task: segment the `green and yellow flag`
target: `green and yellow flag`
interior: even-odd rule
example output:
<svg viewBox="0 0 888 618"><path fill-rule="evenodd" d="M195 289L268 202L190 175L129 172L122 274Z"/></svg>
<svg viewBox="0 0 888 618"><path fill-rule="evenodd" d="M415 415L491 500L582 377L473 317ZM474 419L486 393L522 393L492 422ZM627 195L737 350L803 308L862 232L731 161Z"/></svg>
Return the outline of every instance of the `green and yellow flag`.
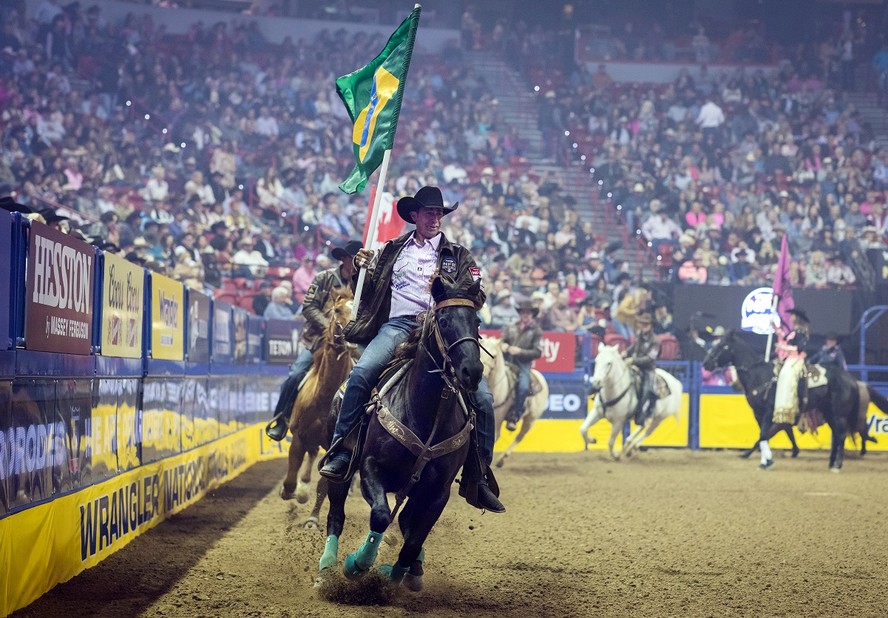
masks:
<svg viewBox="0 0 888 618"><path fill-rule="evenodd" d="M380 166L385 151L392 148L400 110L403 91L411 59L421 7L417 6L391 36L382 52L366 66L336 80L337 92L344 103L353 124L353 142L356 164L349 176L340 186L341 190L350 194L363 190L371 174Z"/></svg>

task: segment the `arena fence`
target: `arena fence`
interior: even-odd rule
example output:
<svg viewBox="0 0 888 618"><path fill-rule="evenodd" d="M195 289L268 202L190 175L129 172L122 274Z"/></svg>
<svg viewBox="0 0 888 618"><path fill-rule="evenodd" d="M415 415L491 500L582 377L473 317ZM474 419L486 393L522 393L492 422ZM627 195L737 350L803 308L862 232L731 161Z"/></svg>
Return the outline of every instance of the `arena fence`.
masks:
<svg viewBox="0 0 888 618"><path fill-rule="evenodd" d="M27 605L49 589L91 567L138 536L262 459L284 456L289 443L272 443L262 430L277 399L279 386L298 350L300 322L265 320L122 260L43 225L0 210L0 410L0 616ZM686 393L679 422L667 420L646 443L651 446L686 448L735 448L751 446L756 436L755 424L742 396L723 387L703 387L697 362L668 361L662 364L680 378ZM583 450L578 426L588 410L587 383L591 350L570 333L545 333L543 357L536 363L550 384L548 410L517 450L565 452ZM800 437L802 448L828 448L828 431ZM871 411L870 425L877 437L888 432L888 420ZM592 430L603 450L610 429L604 421ZM513 436L505 431L497 448L506 446ZM888 450L888 438L872 448Z"/></svg>

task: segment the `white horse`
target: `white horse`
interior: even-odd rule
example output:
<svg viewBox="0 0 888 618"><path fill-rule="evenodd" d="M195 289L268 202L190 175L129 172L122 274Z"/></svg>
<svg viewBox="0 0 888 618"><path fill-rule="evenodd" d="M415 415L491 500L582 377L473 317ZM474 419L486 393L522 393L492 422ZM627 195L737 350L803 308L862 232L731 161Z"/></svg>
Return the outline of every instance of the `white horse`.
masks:
<svg viewBox="0 0 888 618"><path fill-rule="evenodd" d="M589 444L595 443L595 439L588 435L590 428L602 418L606 418L612 425L608 446L611 457L618 461L624 453L628 458L665 418L672 415L678 422L683 389L680 381L669 373L661 369L656 369L656 374L666 382L670 393L658 400L652 413L643 425L635 430L626 441L620 454L616 453L614 447L617 435L621 432L625 422L634 415L638 399L636 389L633 383L630 369L621 355L618 347L600 344L590 385L598 391L592 409L579 429L587 450Z"/></svg>
<svg viewBox="0 0 888 618"><path fill-rule="evenodd" d="M507 367L501 347L501 339L485 337L482 342L484 347L492 356L482 353L482 361L484 365L484 375L488 381L493 398L496 428L496 439L499 438L501 427L508 412L513 406L516 384L516 375ZM533 392L527 397L521 417L521 425L513 441L496 461L496 467L502 467L505 460L522 440L534 424L543 414L547 407L549 391L548 385L542 374L536 370L532 370L531 386L535 381L541 386L537 392Z"/></svg>

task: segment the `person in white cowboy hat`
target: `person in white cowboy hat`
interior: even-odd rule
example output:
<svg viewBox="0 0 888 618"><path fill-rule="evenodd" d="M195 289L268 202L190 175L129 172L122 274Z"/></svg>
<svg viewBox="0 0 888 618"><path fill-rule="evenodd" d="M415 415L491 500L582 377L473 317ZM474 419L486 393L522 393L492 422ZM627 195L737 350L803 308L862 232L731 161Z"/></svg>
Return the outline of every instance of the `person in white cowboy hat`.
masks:
<svg viewBox="0 0 888 618"><path fill-rule="evenodd" d="M359 250L354 261L358 268L368 267L368 275L355 319L346 326L344 336L349 342L366 346L349 377L336 423L330 449L321 462L320 474L335 481L343 481L349 469L351 454L342 444L343 439L360 420L364 409L383 370L392 358L397 345L405 340L416 324L417 315L431 309L429 289L433 277L440 271L456 280L480 280L481 272L469 250L448 240L440 230L442 218L456 210L459 204L446 205L439 187L425 186L413 196L402 197L397 203L396 210L403 220L416 226L414 230L387 242L378 253L365 249ZM493 452L494 421L492 398L486 381L482 379L477 392L468 396L469 402L476 410L478 427L473 429L470 439L475 448L470 448L459 492L474 506L494 512L503 512L505 508L487 484ZM482 470L476 486L468 487L466 467L477 464ZM482 288L474 300L478 309L485 303L486 295Z"/></svg>

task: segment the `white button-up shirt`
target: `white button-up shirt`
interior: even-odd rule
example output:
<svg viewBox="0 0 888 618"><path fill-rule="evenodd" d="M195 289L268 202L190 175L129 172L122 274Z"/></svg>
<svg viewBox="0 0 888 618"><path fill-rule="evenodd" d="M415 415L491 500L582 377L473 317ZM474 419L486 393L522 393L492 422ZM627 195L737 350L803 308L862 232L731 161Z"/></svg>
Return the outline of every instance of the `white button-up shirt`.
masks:
<svg viewBox="0 0 888 618"><path fill-rule="evenodd" d="M404 246L395 261L391 282L392 295L389 319L404 316L415 316L431 307L431 280L437 268L438 252L442 236L441 232L429 241L424 241L414 233Z"/></svg>

